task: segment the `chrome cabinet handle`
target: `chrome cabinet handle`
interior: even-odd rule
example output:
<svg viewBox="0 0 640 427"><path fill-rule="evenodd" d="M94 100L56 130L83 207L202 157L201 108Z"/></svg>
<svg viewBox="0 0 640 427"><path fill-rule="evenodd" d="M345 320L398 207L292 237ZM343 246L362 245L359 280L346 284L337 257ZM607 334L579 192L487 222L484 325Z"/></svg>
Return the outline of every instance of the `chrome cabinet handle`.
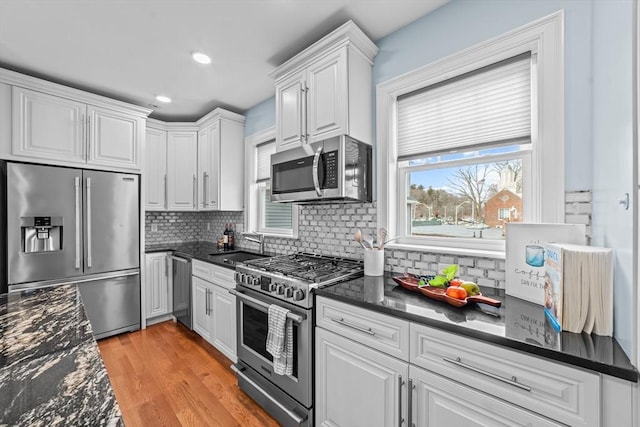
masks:
<svg viewBox="0 0 640 427"><path fill-rule="evenodd" d="M398 426L400 427L404 422L405 421L402 415L402 388L405 383L401 375L399 375L398 378L398 388L399 392L398 396Z"/></svg>
<svg viewBox="0 0 640 427"><path fill-rule="evenodd" d="M318 175L318 170L320 157L323 151L323 147L321 146L315 151L312 167L312 175L314 187L317 195L322 197L322 189L321 191Z"/></svg>
<svg viewBox="0 0 640 427"><path fill-rule="evenodd" d="M197 179L195 174L193 174L193 195L192 193L193 199L193 208L195 209L197 206Z"/></svg>
<svg viewBox="0 0 640 427"><path fill-rule="evenodd" d="M375 332L370 328L365 328L351 323L346 321L342 318L330 318L332 321L343 325L352 328L366 333L371 335L375 335Z"/></svg>
<svg viewBox="0 0 640 427"><path fill-rule="evenodd" d="M206 288L205 297L205 312L207 316L210 314L210 310L209 305L210 307L209 292L211 292L207 289Z"/></svg>
<svg viewBox="0 0 640 427"><path fill-rule="evenodd" d="M91 201L91 178L87 176L86 181L86 193L87 198L86 207L86 214L87 241L87 267L90 268L92 267L92 224Z"/></svg>
<svg viewBox="0 0 640 427"><path fill-rule="evenodd" d="M168 189L167 174L164 174L164 200L163 207L166 207L168 202Z"/></svg>
<svg viewBox="0 0 640 427"><path fill-rule="evenodd" d="M300 143L305 143L305 135L306 131L304 123L306 122L306 90L305 86L301 83L300 89L301 93L301 110L299 127L300 139Z"/></svg>
<svg viewBox="0 0 640 427"><path fill-rule="evenodd" d="M81 216L80 207L80 177L75 176L74 180L75 194L75 233L76 231L75 240L75 268L80 270L80 249L81 245L80 238L81 234L80 225L80 214Z"/></svg>
<svg viewBox="0 0 640 427"><path fill-rule="evenodd" d="M410 427L414 427L415 425L413 422L413 415L412 411L413 401L413 391L415 387L413 384L413 381L410 377L408 380L408 426Z"/></svg>
<svg viewBox="0 0 640 427"><path fill-rule="evenodd" d="M168 257L169 256L165 257L165 276L168 277L169 265L170 258Z"/></svg>
<svg viewBox="0 0 640 427"><path fill-rule="evenodd" d="M202 181L203 189L203 198L202 205L203 207L207 207L207 173L205 172L203 172L203 177Z"/></svg>
<svg viewBox="0 0 640 427"><path fill-rule="evenodd" d="M443 360L447 362L455 365L489 377L521 389L529 392L532 390L531 387L517 382L517 379L514 375L511 379L503 377L488 371L480 369L471 365L462 362L460 356L454 359L446 357L443 357Z"/></svg>

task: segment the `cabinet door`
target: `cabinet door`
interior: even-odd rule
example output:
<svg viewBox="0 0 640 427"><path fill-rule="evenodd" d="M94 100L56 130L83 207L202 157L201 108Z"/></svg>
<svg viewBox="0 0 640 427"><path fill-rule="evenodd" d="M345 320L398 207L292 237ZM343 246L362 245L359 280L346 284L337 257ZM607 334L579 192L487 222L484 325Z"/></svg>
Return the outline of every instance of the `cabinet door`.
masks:
<svg viewBox="0 0 640 427"><path fill-rule="evenodd" d="M474 427L499 426L558 427L564 424L557 423L513 405L470 388L441 376L411 365L409 369L409 376L414 387L410 401L411 419L409 425L424 427Z"/></svg>
<svg viewBox="0 0 640 427"><path fill-rule="evenodd" d="M140 146L140 135L144 128L144 119L132 115L117 111L89 105L87 109L89 121L88 126L89 131L87 163L97 165L119 167L133 169L139 169Z"/></svg>
<svg viewBox="0 0 640 427"><path fill-rule="evenodd" d="M218 286L214 285L211 287L212 293L211 305L213 324L212 329L213 345L235 363L237 362L236 325L236 303L235 296L231 295L228 290Z"/></svg>
<svg viewBox="0 0 640 427"><path fill-rule="evenodd" d="M309 137L308 142L312 142L348 132L348 89L347 66L347 48L342 49L315 62L308 68L307 79L308 90L307 95L307 133Z"/></svg>
<svg viewBox="0 0 640 427"><path fill-rule="evenodd" d="M192 276L192 306L193 330L206 340L211 342L211 327L210 304L211 297L210 284L203 280L195 276Z"/></svg>
<svg viewBox="0 0 640 427"><path fill-rule="evenodd" d="M167 314L170 312L170 297L171 293L169 287L169 271L167 257L167 253L154 253L146 255L145 287L146 307L145 314L147 319Z"/></svg>
<svg viewBox="0 0 640 427"><path fill-rule="evenodd" d="M18 87L12 87L12 125L13 131L12 154L18 156L65 161L77 163L85 163L85 118L86 104Z"/></svg>
<svg viewBox="0 0 640 427"><path fill-rule="evenodd" d="M289 78L276 86L276 150L280 151L298 146L304 142L306 131L305 80L305 73L300 73Z"/></svg>
<svg viewBox="0 0 640 427"><path fill-rule="evenodd" d="M406 419L406 384L408 373L408 364L392 357L320 328L316 328L316 424L347 427L399 426L401 418Z"/></svg>
<svg viewBox="0 0 640 427"><path fill-rule="evenodd" d="M145 183L145 209L148 211L160 211L166 209L167 177L167 132L150 128L146 132L145 161L144 177Z"/></svg>
<svg viewBox="0 0 640 427"><path fill-rule="evenodd" d="M170 211L192 211L197 210L197 176L197 132L175 132L169 131L167 145L167 195L168 199L166 208Z"/></svg>
<svg viewBox="0 0 640 427"><path fill-rule="evenodd" d="M219 136L218 125L211 125L202 130L198 134L198 210L205 211L218 210L218 179L220 155Z"/></svg>

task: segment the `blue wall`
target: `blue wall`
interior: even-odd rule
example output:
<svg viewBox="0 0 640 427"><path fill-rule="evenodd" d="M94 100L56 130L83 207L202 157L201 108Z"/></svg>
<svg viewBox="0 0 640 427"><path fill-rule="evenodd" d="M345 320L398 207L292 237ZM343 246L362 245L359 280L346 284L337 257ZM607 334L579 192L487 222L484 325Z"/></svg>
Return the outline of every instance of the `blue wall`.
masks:
<svg viewBox="0 0 640 427"><path fill-rule="evenodd" d="M631 211L621 212L616 203L624 192L633 193L631 174L631 67L632 13L631 0L508 0L455 0L376 42L380 50L374 61L373 74L374 92L376 85L563 9L565 13L565 186L567 191L594 190L594 244L616 248L615 319L616 337L628 354L632 355L633 331L632 222ZM275 124L275 98L270 98L247 112L247 135ZM609 175L610 167L614 169L613 175ZM613 209L617 215L609 215Z"/></svg>

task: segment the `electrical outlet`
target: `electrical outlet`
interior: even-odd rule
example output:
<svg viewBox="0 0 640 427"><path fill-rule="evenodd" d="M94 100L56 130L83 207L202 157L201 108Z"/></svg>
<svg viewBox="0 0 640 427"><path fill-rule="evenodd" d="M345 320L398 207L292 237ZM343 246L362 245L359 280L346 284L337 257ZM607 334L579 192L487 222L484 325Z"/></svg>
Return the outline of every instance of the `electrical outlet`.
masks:
<svg viewBox="0 0 640 427"><path fill-rule="evenodd" d="M158 231L158 227L157 224L152 224L151 226L151 230L152 232L156 232Z"/></svg>
<svg viewBox="0 0 640 427"><path fill-rule="evenodd" d="M211 223L209 221L207 224L207 231L210 231L211 227Z"/></svg>

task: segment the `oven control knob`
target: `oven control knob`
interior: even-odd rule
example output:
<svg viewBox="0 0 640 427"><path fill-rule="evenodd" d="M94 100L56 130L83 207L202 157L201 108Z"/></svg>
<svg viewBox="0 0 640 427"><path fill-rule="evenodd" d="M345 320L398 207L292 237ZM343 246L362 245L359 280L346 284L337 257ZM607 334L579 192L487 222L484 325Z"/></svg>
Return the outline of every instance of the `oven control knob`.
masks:
<svg viewBox="0 0 640 427"><path fill-rule="evenodd" d="M294 291L292 287L287 286L286 288L285 286L285 297L287 298L291 298L293 295L293 291Z"/></svg>
<svg viewBox="0 0 640 427"><path fill-rule="evenodd" d="M279 295L284 295L285 290L285 286L282 284L277 284L276 289L276 293Z"/></svg>
<svg viewBox="0 0 640 427"><path fill-rule="evenodd" d="M260 279L257 277L252 277L251 280L251 284L254 286L260 286Z"/></svg>
<svg viewBox="0 0 640 427"><path fill-rule="evenodd" d="M235 279L236 283L244 283L244 276L246 276L242 273L236 272L235 275Z"/></svg>
<svg viewBox="0 0 640 427"><path fill-rule="evenodd" d="M269 283L268 287L268 291L271 292L275 292L276 288L276 284L274 283Z"/></svg>
<svg viewBox="0 0 640 427"><path fill-rule="evenodd" d="M299 289L298 289L294 291L293 296L293 300L296 301L300 301L304 299L305 298L305 294L303 290Z"/></svg>

